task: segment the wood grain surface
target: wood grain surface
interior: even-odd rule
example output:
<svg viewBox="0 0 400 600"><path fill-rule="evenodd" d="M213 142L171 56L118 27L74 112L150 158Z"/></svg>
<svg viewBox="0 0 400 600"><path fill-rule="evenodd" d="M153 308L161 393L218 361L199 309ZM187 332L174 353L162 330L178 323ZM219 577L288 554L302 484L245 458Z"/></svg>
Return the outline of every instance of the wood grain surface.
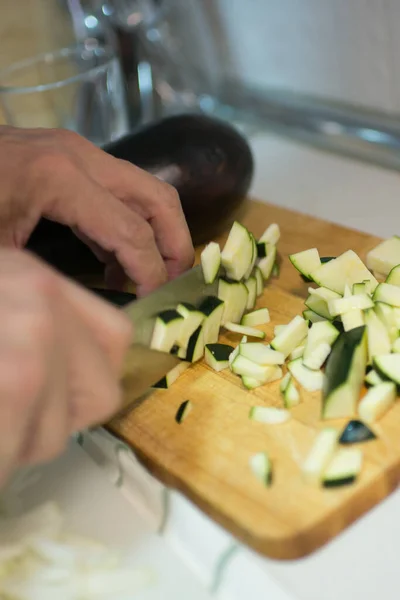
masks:
<svg viewBox="0 0 400 600"><path fill-rule="evenodd" d="M320 393L308 393L301 389L301 403L292 410L292 420L281 425L268 425L249 421L248 416L250 406L282 406L278 382L268 384L250 392L243 388L240 378L227 371L215 373L201 361L187 370L169 390L157 390L137 402L128 414L111 422L108 429L131 446L146 466L167 485L179 489L209 515L245 543L265 555L280 559L293 559L307 555L328 541L390 493L398 484L400 473L400 402L376 426L379 438L362 446L365 460L361 476L355 485L334 489L313 488L303 482L299 467L320 429L328 423L320 420ZM268 284L257 305L269 307L272 322L264 327L268 341L272 338L274 325L287 322L302 310L307 288L287 258L289 253L316 246L322 255L336 255L350 248L365 258L366 252L379 242L377 238L270 205L248 201L241 221L258 237L270 222L279 223L282 232L279 248L281 259L281 275ZM248 468L249 458L258 451L267 451L272 459L274 471L273 486L264 489ZM179 405L188 398L193 404L193 409L183 423L178 425L174 418ZM241 336L230 333L221 336L221 340L236 345ZM347 421L343 419L328 422L342 428Z"/></svg>

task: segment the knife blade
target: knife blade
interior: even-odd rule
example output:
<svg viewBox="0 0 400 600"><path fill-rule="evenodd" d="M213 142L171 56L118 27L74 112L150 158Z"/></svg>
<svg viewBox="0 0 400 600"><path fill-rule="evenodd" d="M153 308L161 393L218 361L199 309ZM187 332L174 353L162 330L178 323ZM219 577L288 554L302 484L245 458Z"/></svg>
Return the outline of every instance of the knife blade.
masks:
<svg viewBox="0 0 400 600"><path fill-rule="evenodd" d="M181 302L190 303L198 307L202 300L209 295L217 295L218 287L218 278L211 284L205 284L200 264L177 278L165 284L145 297L134 301L126 305L122 309L129 318L133 326L133 334L132 343L126 358L122 377L123 405L124 410L133 402L144 394L147 390L164 376L181 361L177 357L168 353L150 349L151 340L156 317L161 311L174 308Z"/></svg>

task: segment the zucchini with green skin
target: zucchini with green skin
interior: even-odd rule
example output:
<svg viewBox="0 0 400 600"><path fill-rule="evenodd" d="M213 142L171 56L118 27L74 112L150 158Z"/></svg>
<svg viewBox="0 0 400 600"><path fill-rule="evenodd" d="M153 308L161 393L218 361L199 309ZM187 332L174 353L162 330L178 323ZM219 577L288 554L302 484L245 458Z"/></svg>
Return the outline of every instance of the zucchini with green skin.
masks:
<svg viewBox="0 0 400 600"><path fill-rule="evenodd" d="M176 343L180 336L184 320L182 315L176 310L171 309L163 311L157 315L153 331L150 348L166 352L170 352L173 347Z"/></svg>
<svg viewBox="0 0 400 600"><path fill-rule="evenodd" d="M394 309L390 305L380 302L376 302L375 305L374 310L376 314L386 328L389 336L389 338L392 343L398 338L399 334L399 329L396 320Z"/></svg>
<svg viewBox="0 0 400 600"><path fill-rule="evenodd" d="M310 309L305 309L302 314L304 319L312 323L314 323L327 320L324 318L326 317L321 316Z"/></svg>
<svg viewBox="0 0 400 600"><path fill-rule="evenodd" d="M244 283L247 289L248 293L246 308L248 310L252 310L254 307L256 303L257 293L257 282L255 277L252 276L247 279Z"/></svg>
<svg viewBox="0 0 400 600"><path fill-rule="evenodd" d="M380 376L386 380L390 380L394 382L397 386L400 386L400 354L396 353L382 355L374 357L373 366L377 371Z"/></svg>
<svg viewBox="0 0 400 600"><path fill-rule="evenodd" d="M257 296L261 296L263 294L264 286L264 282L262 273L258 266L256 266L253 271L253 276L255 277L257 285Z"/></svg>
<svg viewBox="0 0 400 600"><path fill-rule="evenodd" d="M253 270L257 261L257 243L254 236L251 232L249 232L250 238L251 236L252 248L252 258L250 263L243 277L246 280L250 277Z"/></svg>
<svg viewBox="0 0 400 600"><path fill-rule="evenodd" d="M214 296L207 296L201 303L198 310L206 316L202 323L204 339L205 344L216 343L218 340L224 309L224 301Z"/></svg>
<svg viewBox="0 0 400 600"><path fill-rule="evenodd" d="M339 438L339 444L346 445L365 442L371 440L376 439L376 436L372 430L365 424L359 420L353 419L346 425Z"/></svg>
<svg viewBox="0 0 400 600"><path fill-rule="evenodd" d="M214 242L210 242L206 246L201 253L201 263L204 280L206 284L212 284L217 277L220 269L221 263L221 254L219 244Z"/></svg>
<svg viewBox="0 0 400 600"><path fill-rule="evenodd" d="M354 284L362 281L366 282L368 292L373 292L379 283L354 251L350 250L334 259L322 265L311 274L313 280L320 286L325 287L339 294L343 294L346 284L350 286Z"/></svg>
<svg viewBox="0 0 400 600"><path fill-rule="evenodd" d="M269 487L272 482L272 469L271 462L267 453L265 452L260 452L250 457L249 464L251 469L254 474L261 482L264 486Z"/></svg>
<svg viewBox="0 0 400 600"><path fill-rule="evenodd" d="M317 270L321 264L319 253L316 247L306 250L289 255L289 259L298 272L310 281L312 280L311 273Z"/></svg>
<svg viewBox="0 0 400 600"><path fill-rule="evenodd" d="M266 257L268 253L268 247L269 243L267 242L258 242L257 245L257 258L261 259Z"/></svg>
<svg viewBox="0 0 400 600"><path fill-rule="evenodd" d="M240 281L245 275L248 270L252 268L254 252L253 238L248 230L239 222L235 221L232 226L224 247L221 253L221 262L226 272L228 278L235 281Z"/></svg>
<svg viewBox="0 0 400 600"><path fill-rule="evenodd" d="M171 387L171 386L178 378L183 372L187 370L191 363L184 361L182 361L167 373L162 379L155 383L152 387L159 389L167 389Z"/></svg>
<svg viewBox="0 0 400 600"><path fill-rule="evenodd" d="M276 365L259 365L244 357L238 354L231 363L231 368L232 372L238 375L250 377L258 380L264 383L271 381L271 378L280 373L281 377L281 370Z"/></svg>
<svg viewBox="0 0 400 600"><path fill-rule="evenodd" d="M398 286L400 286L400 263L392 268L386 279L386 283ZM398 260L400 260L400 256L399 255Z"/></svg>
<svg viewBox="0 0 400 600"><path fill-rule="evenodd" d="M204 331L202 326L200 325L196 331L192 335L189 340L186 353L186 360L192 363L196 362L201 359L204 355L204 349L205 345L204 338Z"/></svg>
<svg viewBox="0 0 400 600"><path fill-rule="evenodd" d="M192 409L192 403L188 400L183 401L178 408L175 418L176 422L179 424L183 422L185 420Z"/></svg>
<svg viewBox="0 0 400 600"><path fill-rule="evenodd" d="M183 317L183 321L179 336L176 341L177 345L182 348L186 349L189 342L190 337L194 332L203 322L205 318L204 314L199 310L198 310L192 305L186 303L182 303L177 306L177 312Z"/></svg>
<svg viewBox="0 0 400 600"><path fill-rule="evenodd" d="M268 249L268 255L260 260L257 265L261 272L264 280L267 281L271 277L272 273L276 260L276 255L277 253L276 246L270 246Z"/></svg>
<svg viewBox="0 0 400 600"><path fill-rule="evenodd" d="M367 362L367 342L366 327L362 326L341 334L334 345L326 366L323 390L322 418L325 419L354 416L364 378Z"/></svg>
<svg viewBox="0 0 400 600"><path fill-rule="evenodd" d="M372 369L366 374L365 379L365 383L369 386L373 386L383 382L384 381L377 372L376 370Z"/></svg>
<svg viewBox="0 0 400 600"><path fill-rule="evenodd" d="M229 358L234 349L232 346L225 344L217 343L212 344L207 344L205 347L205 360L206 364L216 371L219 372L229 367Z"/></svg>
<svg viewBox="0 0 400 600"><path fill-rule="evenodd" d="M321 287L315 289L310 287L308 290L309 294L305 302L306 307L327 320L332 320L333 317L331 315L328 306L329 301L341 298L340 294L326 288Z"/></svg>
<svg viewBox="0 0 400 600"><path fill-rule="evenodd" d="M353 448L343 448L338 450L338 451L326 469L323 476L323 486L326 488L332 488L352 484L357 478L361 471L362 467L363 458L361 450Z"/></svg>
<svg viewBox="0 0 400 600"><path fill-rule="evenodd" d="M286 409L292 408L300 403L300 395L298 390L292 377L291 377L288 382L283 392L284 405Z"/></svg>

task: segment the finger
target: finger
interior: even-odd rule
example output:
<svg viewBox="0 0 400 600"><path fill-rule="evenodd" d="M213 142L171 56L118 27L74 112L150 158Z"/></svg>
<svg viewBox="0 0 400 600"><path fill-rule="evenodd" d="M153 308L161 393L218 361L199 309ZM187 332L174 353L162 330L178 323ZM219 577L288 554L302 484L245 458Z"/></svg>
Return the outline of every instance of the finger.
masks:
<svg viewBox="0 0 400 600"><path fill-rule="evenodd" d="M192 267L194 260L194 251L190 234L178 194L175 188L161 181L149 173L127 162L107 156L104 162L104 168L100 172L101 181L129 206L133 208L140 208L141 213L152 226L158 247L165 262L169 277L173 278ZM114 160L111 168L110 159Z"/></svg>
<svg viewBox="0 0 400 600"><path fill-rule="evenodd" d="M98 244L106 251L113 253L128 275L138 286L138 295L143 295L153 290L166 281L167 275L164 263L157 247L152 229L143 218L127 207L94 181L83 175L75 168L70 172L68 167L61 170L60 179L60 189L64 182L62 193L56 199L50 194L45 216L52 219L78 229L85 235Z"/></svg>
<svg viewBox="0 0 400 600"><path fill-rule="evenodd" d="M45 388L43 389L41 402L38 406L33 417L29 431L19 456L19 465L25 465L43 463L51 460L60 455L65 448L71 431L72 415L70 410L67 392L66 359L63 339L59 335L55 342L52 353L48 358L48 377Z"/></svg>
<svg viewBox="0 0 400 600"><path fill-rule="evenodd" d="M50 332L46 328L46 311L49 307L43 305L43 298L47 297L57 304L62 298L66 298L73 308L92 332L97 342L103 349L116 373L120 372L124 357L132 337L132 326L126 315L121 311L75 282L64 277L36 257L25 251L0 249L0 299L3 304L7 302L8 309L13 306L18 313L18 317L13 325L14 336L18 333L24 339L30 334L34 341L38 339L44 342ZM27 328L26 319L31 320L31 310L36 310L36 317L30 325L29 334ZM32 308L26 308L29 300ZM30 293L22 293L26 289Z"/></svg>
<svg viewBox="0 0 400 600"><path fill-rule="evenodd" d="M116 375L109 359L96 341L91 331L77 313L66 304L60 329L61 335L64 342L67 369L66 373L71 420L70 425L70 431L74 432L104 422L116 412L121 402L121 394L118 377Z"/></svg>

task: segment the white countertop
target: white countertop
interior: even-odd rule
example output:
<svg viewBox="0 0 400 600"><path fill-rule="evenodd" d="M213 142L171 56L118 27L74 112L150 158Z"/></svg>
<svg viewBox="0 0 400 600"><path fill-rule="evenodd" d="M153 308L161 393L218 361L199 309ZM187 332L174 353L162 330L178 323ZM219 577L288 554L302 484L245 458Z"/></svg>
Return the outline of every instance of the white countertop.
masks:
<svg viewBox="0 0 400 600"><path fill-rule="evenodd" d="M26 492L29 501L55 497L67 511L71 525L80 531L98 536L109 543L126 548L133 564L151 564L160 576L155 588L135 597L139 600L200 600L212 597L227 600L355 600L376 600L378 594L388 600L398 600L400 593L397 574L400 551L400 491L396 492L321 550L302 560L283 562L267 560L240 546L229 534L213 523L176 492L169 493L139 466L121 444L105 440L105 449L99 450L103 443L99 433L93 445L90 439L83 444L84 452L74 441L63 457L43 470L43 479ZM398 233L393 215L400 215L400 176L396 173L324 153L271 136L261 135L252 140L256 163L252 196L383 236ZM125 468L131 468L135 475L131 482L121 476ZM97 463L89 458L88 452Z"/></svg>

